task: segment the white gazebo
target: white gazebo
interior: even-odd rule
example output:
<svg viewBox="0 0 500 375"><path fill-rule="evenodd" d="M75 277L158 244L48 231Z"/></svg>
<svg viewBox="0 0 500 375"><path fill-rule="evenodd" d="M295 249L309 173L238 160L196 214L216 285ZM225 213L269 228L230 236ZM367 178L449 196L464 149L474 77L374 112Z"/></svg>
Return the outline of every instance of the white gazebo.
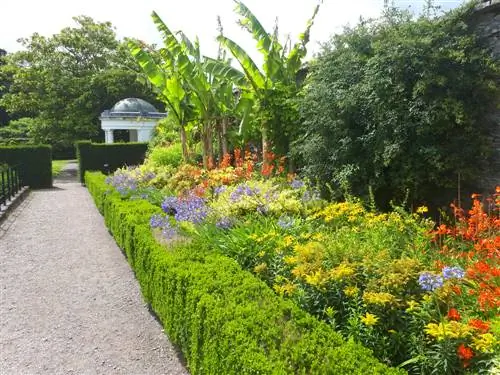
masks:
<svg viewBox="0 0 500 375"><path fill-rule="evenodd" d="M166 113L158 112L154 106L144 100L137 98L127 98L117 102L110 110L106 110L100 115L101 127L105 133L105 143L113 143L114 139L113 130L129 130L129 142L149 142L152 136L154 128L160 119L166 117Z"/></svg>

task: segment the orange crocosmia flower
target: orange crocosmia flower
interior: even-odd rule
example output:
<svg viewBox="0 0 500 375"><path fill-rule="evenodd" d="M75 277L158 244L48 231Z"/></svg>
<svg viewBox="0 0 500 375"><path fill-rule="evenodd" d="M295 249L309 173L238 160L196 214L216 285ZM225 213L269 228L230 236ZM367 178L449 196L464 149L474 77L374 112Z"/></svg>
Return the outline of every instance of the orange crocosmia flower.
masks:
<svg viewBox="0 0 500 375"><path fill-rule="evenodd" d="M489 330L490 324L489 322L486 322L479 319L470 319L468 323L469 326L483 333L485 333Z"/></svg>
<svg viewBox="0 0 500 375"><path fill-rule="evenodd" d="M444 268L445 264L440 260L436 260L434 263L435 268L439 271L440 271Z"/></svg>
<svg viewBox="0 0 500 375"><path fill-rule="evenodd" d="M461 295L462 293L462 291L460 287L456 285L452 285L454 286L451 286L451 290L457 295Z"/></svg>
<svg viewBox="0 0 500 375"><path fill-rule="evenodd" d="M448 319L457 321L461 319L460 313L459 313L457 309L453 308L451 308L448 312L447 316L448 318Z"/></svg>
<svg viewBox="0 0 500 375"><path fill-rule="evenodd" d="M458 348L457 349L457 353L458 357L462 360L467 361L473 358L474 357L474 353L472 349L470 348L465 346L464 344L460 344Z"/></svg>
<svg viewBox="0 0 500 375"><path fill-rule="evenodd" d="M439 235L443 235L448 233L448 230L445 224L441 224L435 232L435 234Z"/></svg>

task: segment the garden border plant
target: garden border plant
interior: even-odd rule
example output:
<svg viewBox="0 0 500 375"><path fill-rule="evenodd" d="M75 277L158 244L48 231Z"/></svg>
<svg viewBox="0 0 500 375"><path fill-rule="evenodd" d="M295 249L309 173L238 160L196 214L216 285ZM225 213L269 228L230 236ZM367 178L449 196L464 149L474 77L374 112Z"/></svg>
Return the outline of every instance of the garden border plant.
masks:
<svg viewBox="0 0 500 375"><path fill-rule="evenodd" d="M397 374L405 371L389 367L377 361L367 349L358 344L343 341L340 335L325 323L319 321L290 302L282 299L249 272L243 271L235 261L222 255L195 248L189 243L180 244L169 251L156 240L150 226L151 215L162 211L145 200L125 200L105 182L105 175L87 172L85 176L85 182L99 210L104 216L106 224L134 270L146 301L161 320L170 339L179 346L186 358L191 374L366 374Z"/></svg>

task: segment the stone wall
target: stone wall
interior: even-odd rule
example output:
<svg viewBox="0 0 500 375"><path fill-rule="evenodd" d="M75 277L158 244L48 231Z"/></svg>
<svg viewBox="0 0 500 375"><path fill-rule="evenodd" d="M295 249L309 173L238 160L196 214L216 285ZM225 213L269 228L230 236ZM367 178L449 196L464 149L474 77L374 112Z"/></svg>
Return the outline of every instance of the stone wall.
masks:
<svg viewBox="0 0 500 375"><path fill-rule="evenodd" d="M477 33L481 38L495 60L500 64L500 0L482 0L478 5L476 10L471 19L471 25L475 28ZM484 186L491 194L491 189L500 184L500 99L499 97L497 109L492 111L491 117L495 125L493 134L494 144L494 149L495 153L491 167L484 179ZM500 84L500 78L498 83Z"/></svg>

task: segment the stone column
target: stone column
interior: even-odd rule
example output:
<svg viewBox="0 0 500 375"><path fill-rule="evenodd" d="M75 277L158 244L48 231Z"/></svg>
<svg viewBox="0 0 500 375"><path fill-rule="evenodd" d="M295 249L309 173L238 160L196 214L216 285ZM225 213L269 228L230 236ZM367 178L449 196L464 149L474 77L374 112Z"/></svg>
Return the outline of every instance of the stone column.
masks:
<svg viewBox="0 0 500 375"><path fill-rule="evenodd" d="M106 130L105 131L105 143L114 143L114 139L113 130L109 129L108 129Z"/></svg>
<svg viewBox="0 0 500 375"><path fill-rule="evenodd" d="M138 138L137 141L140 142L149 142L151 138L153 130L153 129L148 128L144 128L144 129L137 130L137 134Z"/></svg>

